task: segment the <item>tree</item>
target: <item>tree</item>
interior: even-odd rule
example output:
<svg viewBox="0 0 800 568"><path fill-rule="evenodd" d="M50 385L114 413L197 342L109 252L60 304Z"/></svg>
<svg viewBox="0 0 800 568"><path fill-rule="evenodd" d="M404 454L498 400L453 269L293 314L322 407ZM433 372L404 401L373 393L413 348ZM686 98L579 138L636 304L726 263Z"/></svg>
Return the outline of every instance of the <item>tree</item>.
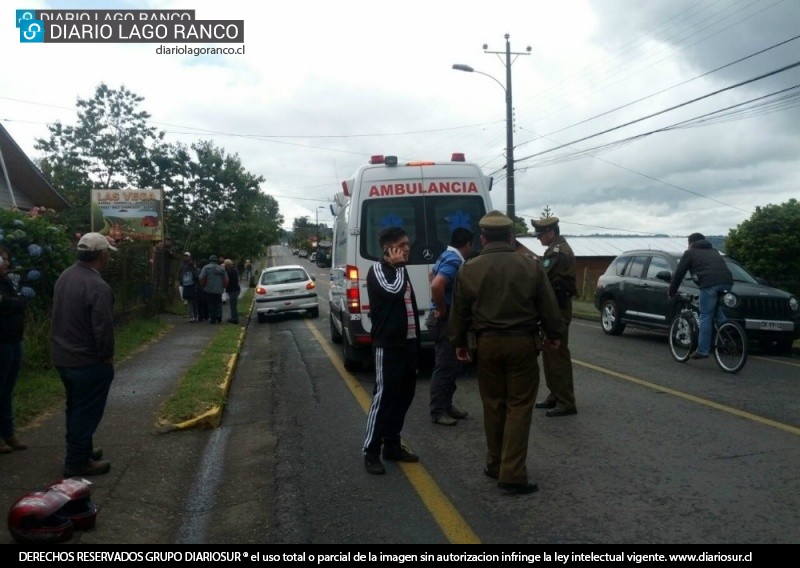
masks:
<svg viewBox="0 0 800 568"><path fill-rule="evenodd" d="M72 232L86 232L90 222L91 189L120 188L135 188L144 189L157 187L158 172L150 154L162 146L163 133L148 125L149 113L138 108L144 99L123 87L118 90L112 89L102 82L96 89L93 99L78 99L76 104L78 120L75 126L65 126L59 122L48 126L50 139L37 139L35 148L46 153L40 164L41 169L53 184L73 206L58 219Z"/></svg>
<svg viewBox="0 0 800 568"><path fill-rule="evenodd" d="M47 178L57 187L73 207L59 216L59 222L67 226L67 233L82 233L88 231L92 189L119 188L156 189L163 191L165 232L181 248L193 247L199 254L222 254L233 257L258 258L266 251L266 247L278 241L282 219L275 199L260 192L259 186L265 179L246 172L237 155L229 155L209 141L200 141L188 147L181 144L168 144L163 141L164 133L149 125L150 114L140 108L144 99L125 88L113 89L101 82L91 100L77 99L77 125L67 127L58 122L49 126L50 138L37 140L36 148L46 152L39 165Z"/></svg>
<svg viewBox="0 0 800 568"><path fill-rule="evenodd" d="M266 252L268 246L279 241L280 227L283 221L276 199L260 192L260 184L264 182L264 177L254 175L245 170L238 155L228 155L210 141L201 141L192 145L190 150L180 145L170 147L163 171L172 186L166 191L165 217L174 240L202 256L215 254L237 259L258 258Z"/></svg>
<svg viewBox="0 0 800 568"><path fill-rule="evenodd" d="M530 229L527 224L525 219L521 217L515 216L514 221L514 235L524 235L530 232Z"/></svg>
<svg viewBox="0 0 800 568"><path fill-rule="evenodd" d="M725 246L725 253L740 262L754 274L767 278L775 285L782 284L796 293L800 293L800 235L800 202L794 198L780 205L769 204L763 207L759 206L750 218L729 231Z"/></svg>
<svg viewBox="0 0 800 568"><path fill-rule="evenodd" d="M293 246L301 250L310 250L311 246L310 238L312 234L315 234L315 230L313 229L313 225L309 223L308 217L299 217L294 219L292 230L292 242Z"/></svg>

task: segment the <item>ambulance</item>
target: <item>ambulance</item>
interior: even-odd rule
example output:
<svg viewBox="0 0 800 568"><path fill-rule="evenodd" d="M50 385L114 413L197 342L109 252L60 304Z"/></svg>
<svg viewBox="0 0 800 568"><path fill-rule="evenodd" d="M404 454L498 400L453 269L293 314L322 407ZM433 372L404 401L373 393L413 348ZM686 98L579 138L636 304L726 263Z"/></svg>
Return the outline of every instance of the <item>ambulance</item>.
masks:
<svg viewBox="0 0 800 568"><path fill-rule="evenodd" d="M412 246L407 270L415 292L420 319L422 348L432 351L433 345L425 323L430 307L429 272L441 252L448 246L453 229L464 226L474 232L473 254L480 252L479 219L491 209L490 192L493 179L484 174L478 165L466 161L462 153L454 153L449 162L420 161L399 163L396 156L375 155L350 178L342 182L342 192L336 194L331 209L334 218L329 299L330 309L330 335L333 342L341 345L344 365L347 370L354 371L371 361L371 321L366 279L369 268L382 257L378 236L381 229L391 226L402 226L407 232Z"/></svg>

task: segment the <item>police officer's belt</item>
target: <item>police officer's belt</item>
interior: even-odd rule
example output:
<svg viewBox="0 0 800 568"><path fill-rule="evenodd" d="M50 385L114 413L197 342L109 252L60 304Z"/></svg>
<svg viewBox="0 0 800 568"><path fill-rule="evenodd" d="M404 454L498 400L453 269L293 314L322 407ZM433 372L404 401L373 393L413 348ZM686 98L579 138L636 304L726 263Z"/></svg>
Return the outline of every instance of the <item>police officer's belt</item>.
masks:
<svg viewBox="0 0 800 568"><path fill-rule="evenodd" d="M535 330L531 329L488 329L486 330L476 331L476 336L480 337L487 336L485 337L516 336L535 336Z"/></svg>

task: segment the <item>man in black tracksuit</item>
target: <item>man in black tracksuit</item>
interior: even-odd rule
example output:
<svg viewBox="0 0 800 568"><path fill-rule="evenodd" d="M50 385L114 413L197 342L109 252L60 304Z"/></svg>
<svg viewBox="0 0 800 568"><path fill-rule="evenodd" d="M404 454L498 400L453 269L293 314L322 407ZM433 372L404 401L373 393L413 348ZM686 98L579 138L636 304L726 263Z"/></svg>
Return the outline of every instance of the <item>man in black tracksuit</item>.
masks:
<svg viewBox="0 0 800 568"><path fill-rule="evenodd" d="M402 444L400 437L406 414L412 402L415 392L419 342L419 319L414 291L405 267L409 257L410 243L406 231L400 227L387 227L380 232L379 240L383 253L383 258L369 269L367 276L367 290L370 306L371 330L376 376L372 404L368 415L366 438L363 447L366 471L372 474L383 474L387 471L379 458L383 446L383 458L390 461L417 462L419 457Z"/></svg>

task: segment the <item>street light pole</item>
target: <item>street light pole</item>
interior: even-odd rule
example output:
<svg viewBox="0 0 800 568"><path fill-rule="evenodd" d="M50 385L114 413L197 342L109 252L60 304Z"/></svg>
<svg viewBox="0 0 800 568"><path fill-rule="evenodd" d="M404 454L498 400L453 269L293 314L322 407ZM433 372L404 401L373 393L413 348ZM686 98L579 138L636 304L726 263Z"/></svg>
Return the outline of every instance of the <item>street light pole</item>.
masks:
<svg viewBox="0 0 800 568"><path fill-rule="evenodd" d="M484 53L505 55L506 79L505 87L499 80L489 74L477 71L470 66L461 64L454 64L451 68L461 71L477 73L489 77L501 86L505 92L506 112L506 155L507 215L515 221L515 187L514 164L513 125L512 80L511 67L513 62L510 56L526 55L530 55L531 47L527 47L525 52L512 52L509 39L510 34L505 34L506 48L504 52L488 51L488 44L483 45Z"/></svg>
<svg viewBox="0 0 800 568"><path fill-rule="evenodd" d="M316 245L317 259L319 255L320 236L319 225L319 209L324 209L325 206L320 205L322 206L318 206L315 212L316 214Z"/></svg>

